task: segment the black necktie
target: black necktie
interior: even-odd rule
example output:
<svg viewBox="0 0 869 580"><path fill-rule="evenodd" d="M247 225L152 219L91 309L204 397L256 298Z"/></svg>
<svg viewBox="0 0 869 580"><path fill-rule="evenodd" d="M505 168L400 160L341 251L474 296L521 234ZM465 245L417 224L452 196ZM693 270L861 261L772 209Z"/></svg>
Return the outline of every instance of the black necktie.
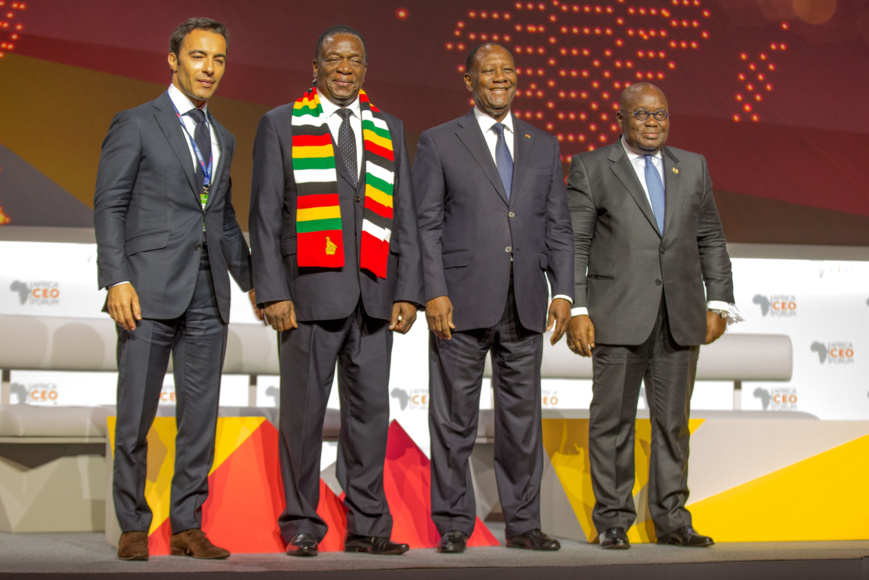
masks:
<svg viewBox="0 0 869 580"><path fill-rule="evenodd" d="M205 121L205 113L199 109L193 109L185 113L196 122L196 126L194 134L194 139L207 168L211 155L211 137L208 125ZM199 161L197 158L196 169L196 174L198 183L201 190L204 185L204 174Z"/></svg>
<svg viewBox="0 0 869 580"><path fill-rule="evenodd" d="M350 123L349 118L353 112L345 108L341 108L337 112L342 118L342 122L339 128L338 143L338 147L340 151L346 167L352 178L352 183L355 189L358 185L357 152L355 134Z"/></svg>

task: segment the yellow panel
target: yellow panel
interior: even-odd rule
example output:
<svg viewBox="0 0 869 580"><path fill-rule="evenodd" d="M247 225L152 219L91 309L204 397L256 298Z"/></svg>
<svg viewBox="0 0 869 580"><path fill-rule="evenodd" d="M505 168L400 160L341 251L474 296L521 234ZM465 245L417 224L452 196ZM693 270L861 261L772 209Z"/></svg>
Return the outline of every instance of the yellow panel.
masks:
<svg viewBox="0 0 869 580"><path fill-rule="evenodd" d="M218 418L214 461L209 476L241 446L244 441L248 438L267 420L263 417L234 417L230 418Z"/></svg>
<svg viewBox="0 0 869 580"><path fill-rule="evenodd" d="M595 501L592 488L588 450L588 419L547 419L542 421L543 433L543 445L551 461L552 465L588 541L593 542L597 536L592 519L592 511ZM635 421L635 481L633 496L640 509L637 522L628 532L629 539L636 543L655 541L654 527L648 512L646 497L651 433L651 421L647 419ZM689 423L689 429L692 434L703 423L703 419L692 419ZM638 496L643 500L638 502Z"/></svg>
<svg viewBox="0 0 869 580"><path fill-rule="evenodd" d="M552 465L588 541L594 541L596 535L591 516L594 503L588 454L588 419L547 419L542 421L543 446L551 461Z"/></svg>
<svg viewBox="0 0 869 580"><path fill-rule="evenodd" d="M174 473L176 425L174 417L157 417L154 422L147 436L148 448L147 473L145 487L145 497L153 513L153 517L149 533L153 533L169 516L171 481ZM209 475L227 459L266 419L262 417L234 417L230 418L218 418L215 448L215 457ZM114 454L114 445L116 417L108 417L108 429L112 452Z"/></svg>
<svg viewBox="0 0 869 580"><path fill-rule="evenodd" d="M867 435L752 481L690 505L696 526L717 541L726 542L855 540L869 538L869 503L864 500L869 483L869 435Z"/></svg>

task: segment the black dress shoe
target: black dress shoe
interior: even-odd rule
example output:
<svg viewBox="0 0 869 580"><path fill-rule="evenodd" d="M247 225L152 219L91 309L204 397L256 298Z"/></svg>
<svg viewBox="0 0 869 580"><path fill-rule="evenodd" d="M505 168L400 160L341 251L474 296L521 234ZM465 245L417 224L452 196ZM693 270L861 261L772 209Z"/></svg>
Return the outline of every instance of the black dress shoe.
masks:
<svg viewBox="0 0 869 580"><path fill-rule="evenodd" d="M444 534L438 544L437 549L438 553L463 553L466 549L468 537L463 532L453 530Z"/></svg>
<svg viewBox="0 0 869 580"><path fill-rule="evenodd" d="M603 549L630 549L630 544L627 535L624 529L620 527L615 527L604 530L599 536L600 542L600 547Z"/></svg>
<svg viewBox="0 0 869 580"><path fill-rule="evenodd" d="M318 540L313 534L307 533L299 533L292 538L286 548L286 554L292 556L307 557L318 555Z"/></svg>
<svg viewBox="0 0 869 580"><path fill-rule="evenodd" d="M345 539L345 552L360 553L358 552L382 555L399 555L405 553L410 547L406 544L402 544L391 542L389 538L385 537L369 536L362 536L348 533Z"/></svg>
<svg viewBox="0 0 869 580"><path fill-rule="evenodd" d="M661 536L657 540L658 544L674 545L684 547L705 547L712 546L714 542L711 537L701 535L694 530L692 526L684 526Z"/></svg>
<svg viewBox="0 0 869 580"><path fill-rule="evenodd" d="M544 533L539 529L534 529L506 540L506 547L511 548L518 548L539 551L556 551L560 549L560 542Z"/></svg>

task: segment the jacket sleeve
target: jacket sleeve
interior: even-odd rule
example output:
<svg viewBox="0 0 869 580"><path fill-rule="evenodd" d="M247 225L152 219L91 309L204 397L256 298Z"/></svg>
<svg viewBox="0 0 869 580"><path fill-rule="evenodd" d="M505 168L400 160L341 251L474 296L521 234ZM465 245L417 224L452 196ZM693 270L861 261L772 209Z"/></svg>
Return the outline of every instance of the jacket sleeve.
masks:
<svg viewBox="0 0 869 580"><path fill-rule="evenodd" d="M426 302L434 298L448 295L442 259L442 246L441 239L443 231L445 190L445 183L443 173L436 146L430 132L422 132L418 143L413 169L413 183L419 219L420 244L424 281L424 297Z"/></svg>
<svg viewBox="0 0 869 580"><path fill-rule="evenodd" d="M588 307L587 292L587 267L590 248L597 220L597 216L589 179L585 165L580 155L575 155L572 159L567 181L567 194L569 209L573 227L574 269L574 307Z"/></svg>
<svg viewBox="0 0 869 580"><path fill-rule="evenodd" d="M100 288L109 287L120 282L132 279L127 267L125 250L126 220L128 209L137 177L142 153L142 140L138 123L131 111L122 111L113 118L107 135L103 142L94 197L94 222L97 245L98 283Z"/></svg>
<svg viewBox="0 0 869 580"><path fill-rule="evenodd" d="M395 185L393 193L394 210L397 223L397 233L399 248L398 277L394 300L410 302L424 307L423 277L416 203L403 124L398 120L398 129L393 134L393 144L398 153L395 171Z"/></svg>
<svg viewBox="0 0 869 580"><path fill-rule="evenodd" d="M283 153L277 129L272 116L266 115L262 117L258 127L254 144L251 201L249 219L253 269L253 278L257 301L261 305L268 302L292 299L282 260L281 249L282 227L285 187Z"/></svg>
<svg viewBox="0 0 869 580"><path fill-rule="evenodd" d="M559 143L554 139L554 156L553 171L546 202L546 234L545 239L547 251L547 275L551 289L551 295L565 295L573 299L574 291L574 268L573 233L562 171Z"/></svg>
<svg viewBox="0 0 869 580"><path fill-rule="evenodd" d="M701 266L701 270L705 285L707 301L713 300L726 302L731 304L735 302L733 291L732 272L732 266L726 247L726 242L723 229L714 199L712 189L712 184L705 158L701 157L703 178L705 185L698 212L697 231L697 242Z"/></svg>

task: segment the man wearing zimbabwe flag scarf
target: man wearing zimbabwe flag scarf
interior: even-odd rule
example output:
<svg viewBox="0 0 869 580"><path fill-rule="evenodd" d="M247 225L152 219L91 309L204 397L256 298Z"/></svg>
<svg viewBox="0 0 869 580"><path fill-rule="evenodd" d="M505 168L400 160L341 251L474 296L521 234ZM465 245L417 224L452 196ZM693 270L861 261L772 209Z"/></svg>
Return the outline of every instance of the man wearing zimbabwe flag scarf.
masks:
<svg viewBox="0 0 869 580"><path fill-rule="evenodd" d="M409 162L402 122L377 108L362 89L367 65L365 44L358 32L345 25L328 29L318 40L313 65L315 84L296 101L270 111L261 120L255 141L250 226L257 301L264 307L267 321L278 332L281 365L280 460L287 507L278 520L290 556L315 556L328 525L316 513L319 500L320 460L324 417L337 361L341 416L337 471L348 509L345 551L400 555L409 547L391 542L392 520L382 484L389 414L388 382L393 332L407 333L423 300L419 239Z"/></svg>

